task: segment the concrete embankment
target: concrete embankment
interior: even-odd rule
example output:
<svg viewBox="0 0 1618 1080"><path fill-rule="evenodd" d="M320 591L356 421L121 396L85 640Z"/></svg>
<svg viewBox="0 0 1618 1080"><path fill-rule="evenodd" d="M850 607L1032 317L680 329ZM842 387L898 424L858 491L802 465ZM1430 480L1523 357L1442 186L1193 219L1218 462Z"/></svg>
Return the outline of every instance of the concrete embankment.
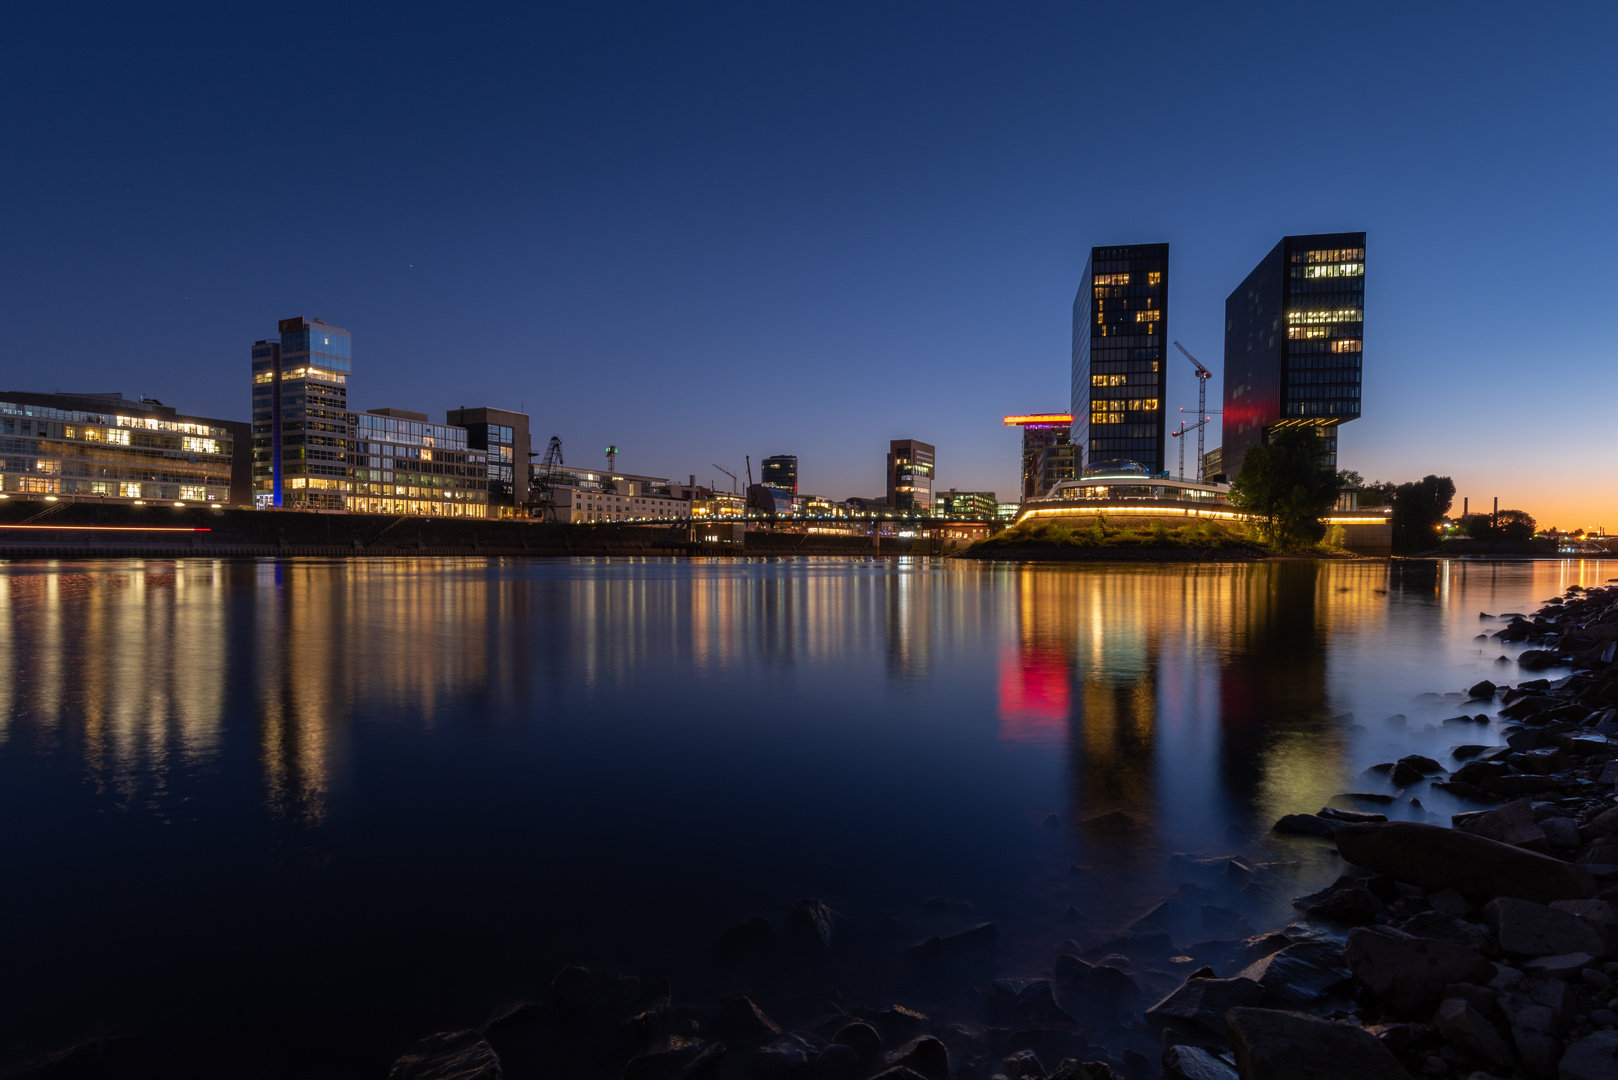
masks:
<svg viewBox="0 0 1618 1080"><path fill-rule="evenodd" d="M876 555L937 554L943 549L936 542L908 538L805 535L800 533L747 532L743 544L694 542L686 525L642 525L622 523L567 524L509 520L397 517L281 511L213 510L205 507L51 502L13 498L0 502L0 558L110 558L603 556Z"/></svg>

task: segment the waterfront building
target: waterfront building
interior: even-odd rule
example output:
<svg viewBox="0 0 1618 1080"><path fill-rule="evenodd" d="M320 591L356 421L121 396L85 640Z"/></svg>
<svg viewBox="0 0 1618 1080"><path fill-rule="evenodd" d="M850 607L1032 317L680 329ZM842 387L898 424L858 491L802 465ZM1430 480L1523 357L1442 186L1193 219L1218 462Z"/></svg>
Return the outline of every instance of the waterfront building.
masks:
<svg viewBox="0 0 1618 1080"><path fill-rule="evenodd" d="M916 440L891 440L887 460L887 504L897 511L929 511L932 503L932 486L935 469L935 446Z"/></svg>
<svg viewBox="0 0 1618 1080"><path fill-rule="evenodd" d="M1071 448L1072 414L1056 413L1006 415L1002 425L1022 428L1021 460L1021 497L1025 500L1044 494L1055 480L1041 484L1042 471L1060 479L1074 476L1080 457L1066 449L1042 459L1046 452L1058 448ZM1067 472L1062 472L1062 462L1067 464Z"/></svg>
<svg viewBox="0 0 1618 1080"><path fill-rule="evenodd" d="M798 458L794 455L777 455L764 458L761 467L760 477L763 484L792 495L798 494Z"/></svg>
<svg viewBox="0 0 1618 1080"><path fill-rule="evenodd" d="M552 471L551 482L557 521L572 523L690 518L697 500L692 497L699 491L694 484L684 486L676 493L668 479L655 477L570 467L563 467Z"/></svg>
<svg viewBox="0 0 1618 1080"><path fill-rule="evenodd" d="M1309 426L1325 438L1332 467L1336 467L1337 427L1360 416L1365 267L1365 232L1284 236L1226 301L1222 471L1233 478L1239 471L1248 450L1265 442L1272 431L1291 426Z"/></svg>
<svg viewBox="0 0 1618 1080"><path fill-rule="evenodd" d="M1071 370L1071 442L1081 450L1084 465L1113 460L1139 463L1154 473L1166 469L1166 361L1169 289L1169 247L1168 243L1093 248L1072 307Z"/></svg>
<svg viewBox="0 0 1618 1080"><path fill-rule="evenodd" d="M1015 520L1021 511L1022 504L1018 502L999 502L996 507L995 516L997 520L1010 522Z"/></svg>
<svg viewBox="0 0 1618 1080"><path fill-rule="evenodd" d="M1222 447L1216 447L1212 450L1207 452L1203 456L1201 476L1205 479L1224 482L1228 482L1228 478L1224 471Z"/></svg>
<svg viewBox="0 0 1618 1080"><path fill-rule="evenodd" d="M940 493L937 498L938 516L949 518L970 517L995 518L998 506L995 492L967 491L958 491L952 488L948 492Z"/></svg>
<svg viewBox="0 0 1618 1080"><path fill-rule="evenodd" d="M35 393L15 391L0 395L0 489L9 494L79 501L90 500L132 503L168 502L233 506L251 503L250 428L246 423L186 415L153 399L127 400L120 394Z"/></svg>
<svg viewBox="0 0 1618 1080"><path fill-rule="evenodd" d="M466 428L429 422L427 414L392 407L346 415L352 438L350 491L343 508L362 513L482 518L488 516L487 453L469 447Z"/></svg>
<svg viewBox="0 0 1618 1080"><path fill-rule="evenodd" d="M333 510L344 510L350 489L347 454L352 435L348 427L347 380L351 372L351 338L349 332L318 319L297 318L279 320L279 339L255 341L251 351L252 394L253 486L255 501L261 506Z"/></svg>
<svg viewBox="0 0 1618 1080"><path fill-rule="evenodd" d="M488 463L488 502L493 516L513 516L521 512L529 500L529 463L531 459L531 440L528 414L489 407L464 408L446 411L446 423L466 429L468 448L485 451Z"/></svg>

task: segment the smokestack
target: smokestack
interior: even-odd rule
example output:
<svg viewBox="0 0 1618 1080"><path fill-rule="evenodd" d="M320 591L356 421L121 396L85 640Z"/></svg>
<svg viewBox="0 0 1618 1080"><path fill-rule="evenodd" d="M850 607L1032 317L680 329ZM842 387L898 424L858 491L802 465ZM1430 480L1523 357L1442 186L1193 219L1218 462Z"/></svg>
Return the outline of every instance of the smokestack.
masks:
<svg viewBox="0 0 1618 1080"><path fill-rule="evenodd" d="M1467 516L1468 512L1469 500L1468 498L1463 497L1463 519Z"/></svg>

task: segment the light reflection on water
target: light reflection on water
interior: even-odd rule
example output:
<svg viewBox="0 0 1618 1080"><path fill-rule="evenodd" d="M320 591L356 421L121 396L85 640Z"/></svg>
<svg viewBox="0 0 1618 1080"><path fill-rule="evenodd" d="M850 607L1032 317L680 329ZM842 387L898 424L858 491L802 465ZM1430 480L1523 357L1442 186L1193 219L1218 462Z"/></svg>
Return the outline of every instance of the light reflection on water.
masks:
<svg viewBox="0 0 1618 1080"><path fill-rule="evenodd" d="M276 1016L273 999L293 985L314 1011L339 972L405 1026L537 990L561 960L666 961L738 918L817 894L846 909L905 917L928 894L966 895L1006 932L1008 965L1046 965L1062 936L1053 916L1073 902L1102 930L1151 907L1168 852L1229 850L1243 828L1254 844L1280 814L1316 810L1373 762L1416 750L1444 757L1452 738L1435 723L1460 707L1440 696L1502 671L1477 611L1527 610L1572 584L1598 584L1614 571L1605 563L1445 564L1435 576L1391 576L1385 563L1272 563L1237 566L989 566L921 561L353 561L8 564L0 568L0 787L5 865L32 888L11 894L11 916L36 932L7 958L25 998L0 1011L0 1053L15 1055L85 1031L150 1022L151 1013L226 991ZM1076 822L1118 811L1149 830L1125 852L1093 846ZM1040 877L1038 866L1117 859L1114 889ZM221 941L256 955L251 979L212 956ZM1038 823L1053 811L1067 825L1054 851ZM1444 816L1454 807L1434 792L1426 809Z"/></svg>

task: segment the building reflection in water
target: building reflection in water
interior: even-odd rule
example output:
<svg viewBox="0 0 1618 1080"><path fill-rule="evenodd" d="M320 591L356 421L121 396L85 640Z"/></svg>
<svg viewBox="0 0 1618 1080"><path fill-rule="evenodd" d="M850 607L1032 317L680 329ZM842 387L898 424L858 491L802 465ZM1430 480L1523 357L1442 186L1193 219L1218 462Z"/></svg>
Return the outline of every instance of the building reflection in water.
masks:
<svg viewBox="0 0 1618 1080"><path fill-rule="evenodd" d="M1386 617L1381 564L1334 564L1302 561L1231 566L1155 567L1021 567L1002 571L1015 575L1016 644L1002 655L999 674L1000 734L1008 744L1066 745L1071 777L1071 814L1077 822L1120 811L1165 841L1191 843L1230 822L1251 823L1323 802L1338 791L1347 754L1347 723L1333 721L1327 674L1328 644L1334 628L1363 632L1367 624Z"/></svg>

